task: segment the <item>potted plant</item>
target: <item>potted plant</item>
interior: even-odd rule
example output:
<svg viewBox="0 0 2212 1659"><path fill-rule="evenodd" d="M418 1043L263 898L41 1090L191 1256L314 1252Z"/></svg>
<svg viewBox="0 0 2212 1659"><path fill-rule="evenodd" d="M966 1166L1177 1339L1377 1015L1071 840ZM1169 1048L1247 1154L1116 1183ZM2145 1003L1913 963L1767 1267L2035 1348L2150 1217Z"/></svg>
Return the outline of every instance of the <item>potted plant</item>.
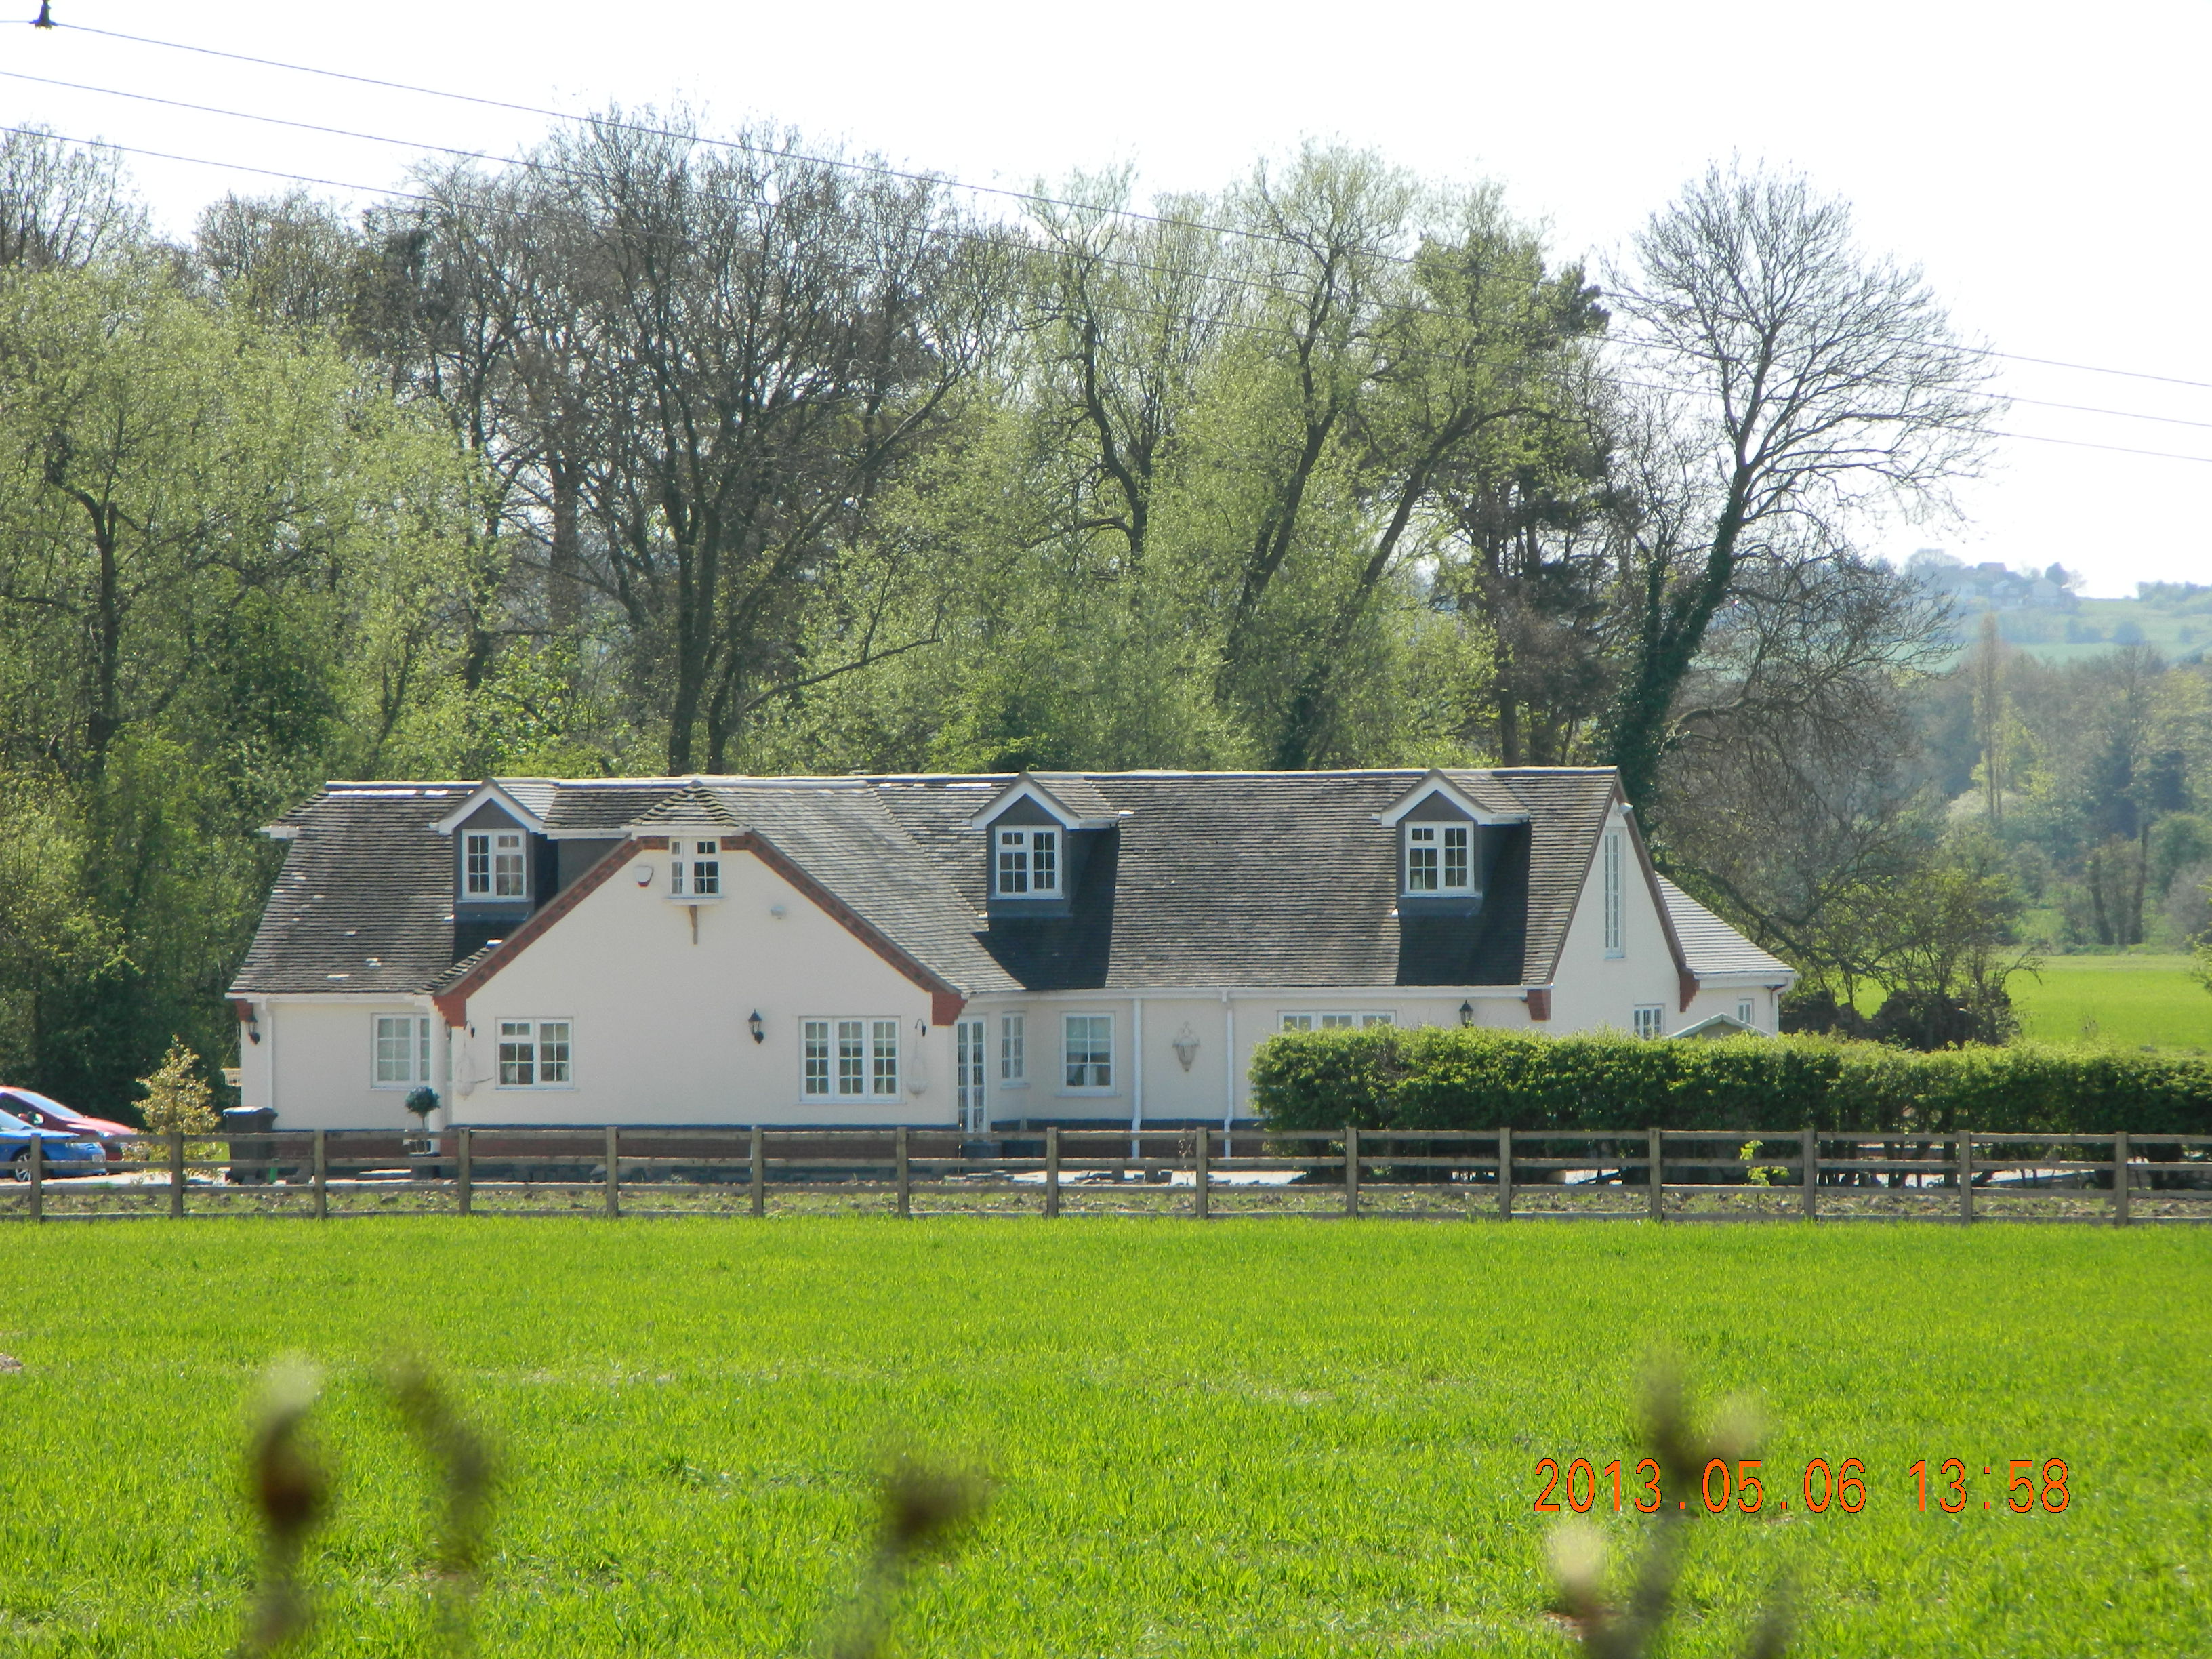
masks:
<svg viewBox="0 0 2212 1659"><path fill-rule="evenodd" d="M437 1151L437 1139L428 1132L428 1118L441 1104L438 1092L426 1085L416 1088L408 1094L404 1102L405 1109L417 1118L421 1129L418 1136L409 1140L406 1150L412 1155L434 1155Z"/></svg>

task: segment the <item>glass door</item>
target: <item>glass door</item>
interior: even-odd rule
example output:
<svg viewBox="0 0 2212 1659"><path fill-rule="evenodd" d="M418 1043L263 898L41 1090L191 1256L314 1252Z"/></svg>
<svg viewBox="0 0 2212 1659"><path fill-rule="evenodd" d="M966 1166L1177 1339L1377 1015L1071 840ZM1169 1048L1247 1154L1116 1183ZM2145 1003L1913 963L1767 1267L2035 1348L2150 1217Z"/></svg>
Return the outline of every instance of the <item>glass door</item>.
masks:
<svg viewBox="0 0 2212 1659"><path fill-rule="evenodd" d="M988 1130L988 1120L985 1100L985 1022L981 1019L963 1019L956 1023L956 1078L957 1105L963 1133L979 1136Z"/></svg>

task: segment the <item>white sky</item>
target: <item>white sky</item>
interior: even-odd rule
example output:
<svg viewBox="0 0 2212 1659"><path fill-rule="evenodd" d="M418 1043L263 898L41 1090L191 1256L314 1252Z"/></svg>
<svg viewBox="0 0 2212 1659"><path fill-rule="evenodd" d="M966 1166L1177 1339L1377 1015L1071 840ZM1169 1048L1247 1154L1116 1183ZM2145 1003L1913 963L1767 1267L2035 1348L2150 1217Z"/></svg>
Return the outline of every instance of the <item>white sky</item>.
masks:
<svg viewBox="0 0 2212 1659"><path fill-rule="evenodd" d="M1018 186L1126 160L1151 189L1212 190L1309 135L1347 140L1436 178L1496 178L1522 214L1548 222L1563 255L1612 249L1706 161L1734 153L1795 165L1856 203L1867 242L1921 263L1965 333L2007 352L2212 384L2212 337L2191 295L2212 264L2204 65L2212 59L2212 6L2202 1L2008 8L1948 0L1869 0L1847 7L1693 0L1437 5L1129 0L1108 7L945 0L927 7L873 0L775 9L681 0L222 1L53 0L58 21L567 110L690 98L726 126L762 118L975 182ZM1988 477L1962 489L1963 524L1893 526L1872 539L1893 556L1937 544L1963 557L2086 569L2093 594L2130 593L2137 580L2212 580L2212 520L2197 509L2212 465L2008 440ZM543 130L532 118L55 30L0 25L0 69L429 142L504 153ZM372 185L398 182L410 152L0 78L0 122ZM2000 385L2014 396L2199 422L2195 427L2016 405L2008 431L2212 459L2212 388L2007 362ZM283 187L248 173L133 157L130 164L166 229L180 234L210 198ZM27 18L36 0L0 0Z"/></svg>

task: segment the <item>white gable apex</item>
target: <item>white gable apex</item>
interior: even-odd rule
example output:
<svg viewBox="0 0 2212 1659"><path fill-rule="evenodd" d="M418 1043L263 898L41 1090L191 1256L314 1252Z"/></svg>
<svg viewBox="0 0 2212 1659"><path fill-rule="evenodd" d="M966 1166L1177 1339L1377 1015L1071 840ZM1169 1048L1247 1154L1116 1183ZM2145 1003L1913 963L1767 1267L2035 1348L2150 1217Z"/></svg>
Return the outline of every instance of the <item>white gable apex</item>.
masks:
<svg viewBox="0 0 2212 1659"><path fill-rule="evenodd" d="M1479 805L1440 770L1433 769L1386 811L1375 815L1375 822L1386 827L1397 825L1423 802L1433 797L1442 797L1480 825L1497 825L1528 823L1530 815L1525 811L1504 813Z"/></svg>
<svg viewBox="0 0 2212 1659"><path fill-rule="evenodd" d="M541 835L548 833L542 819L495 780L488 780L473 790L458 807L433 823L433 829L441 835L450 836L472 814L485 804L495 804L528 831Z"/></svg>

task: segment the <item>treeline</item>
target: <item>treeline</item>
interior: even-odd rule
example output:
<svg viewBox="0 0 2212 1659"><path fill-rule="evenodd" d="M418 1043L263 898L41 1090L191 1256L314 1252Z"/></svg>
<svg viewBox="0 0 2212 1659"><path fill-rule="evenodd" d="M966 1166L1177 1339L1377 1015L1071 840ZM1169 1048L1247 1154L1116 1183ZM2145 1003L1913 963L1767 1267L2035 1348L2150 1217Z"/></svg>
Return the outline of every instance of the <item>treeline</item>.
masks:
<svg viewBox="0 0 2212 1659"><path fill-rule="evenodd" d="M35 133L0 146L0 1072L92 1105L118 1107L176 1032L216 1064L235 1045L220 1000L276 860L257 828L328 775L1571 763L1618 763L1669 869L1814 970L1892 971L1909 951L1852 955L1825 920L1837 881L1877 908L1904 869L1949 860L1940 824L1912 814L1911 690L1944 647L1942 615L1848 538L1867 500L1933 501L1976 458L1991 404L1917 274L1858 247L1846 209L1793 177L1715 169L1659 210L1616 271L1559 261L1493 187L1439 185L1357 151L1313 146L1211 195L1134 203L1125 176L1075 178L995 218L950 184L760 130L722 137L649 111L566 127L508 168L427 170L357 220L303 194L216 203L183 247L151 238L114 166ZM1884 924L1916 941L1952 914Z"/></svg>

